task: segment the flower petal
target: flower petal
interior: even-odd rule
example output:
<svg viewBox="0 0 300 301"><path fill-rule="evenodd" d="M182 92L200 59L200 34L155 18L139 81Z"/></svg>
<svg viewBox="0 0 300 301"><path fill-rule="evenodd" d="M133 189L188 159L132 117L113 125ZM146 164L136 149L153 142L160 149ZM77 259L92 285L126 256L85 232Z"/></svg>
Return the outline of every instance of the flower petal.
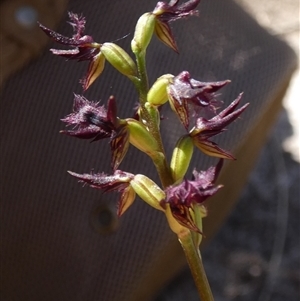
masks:
<svg viewBox="0 0 300 301"><path fill-rule="evenodd" d="M84 91L88 89L93 82L100 76L103 71L105 64L105 58L104 56L100 51L91 61L88 68L88 71L85 77L80 81L83 87Z"/></svg>
<svg viewBox="0 0 300 301"><path fill-rule="evenodd" d="M158 19L157 18L155 25L155 32L157 36L161 41L172 49L176 52L179 53L177 45L172 33L170 26L166 23L162 22Z"/></svg>
<svg viewBox="0 0 300 301"><path fill-rule="evenodd" d="M110 120L108 120L107 112L104 106L99 106L97 102L88 101L85 97L75 94L74 99L73 112L61 120L69 125L73 125L75 127L71 130L65 131L60 132L68 135L86 139L94 138L93 141L108 137L110 137L116 129L114 125Z"/></svg>
<svg viewBox="0 0 300 301"><path fill-rule="evenodd" d="M121 163L125 156L128 150L129 146L129 132L127 127L125 126L121 126L112 138L110 144L112 155L112 160L111 165L113 170L116 170Z"/></svg>
<svg viewBox="0 0 300 301"><path fill-rule="evenodd" d="M129 186L125 188L121 194L120 198L118 202L117 214L119 217L123 214L124 214L127 209L132 205L135 199L136 195L136 194L132 187L130 186Z"/></svg>
<svg viewBox="0 0 300 301"><path fill-rule="evenodd" d="M116 191L114 190L120 191L124 190L129 184L132 179L133 179L134 175L130 173L124 172L120 170L116 170L113 175L108 175L104 173L94 174L79 174L74 172L68 171L68 173L78 179L79 179L79 182L82 182L90 185L90 187L98 189L101 189L106 192L111 191Z"/></svg>
<svg viewBox="0 0 300 301"><path fill-rule="evenodd" d="M202 234L202 233L198 227L197 226L194 220L194 216L192 212L192 208L184 206L185 205L174 206L170 205L171 213L178 223L184 226L192 231Z"/></svg>
<svg viewBox="0 0 300 301"><path fill-rule="evenodd" d="M235 160L234 156L229 152L219 147L218 146L216 143L208 140L197 139L197 136L193 137L192 138L195 146L205 154L209 156L227 159L230 159Z"/></svg>

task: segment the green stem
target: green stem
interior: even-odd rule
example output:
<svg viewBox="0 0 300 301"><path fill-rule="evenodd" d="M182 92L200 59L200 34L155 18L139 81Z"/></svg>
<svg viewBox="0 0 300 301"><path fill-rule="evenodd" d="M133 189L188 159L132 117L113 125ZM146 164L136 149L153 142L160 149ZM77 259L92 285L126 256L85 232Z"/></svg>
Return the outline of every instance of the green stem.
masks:
<svg viewBox="0 0 300 301"><path fill-rule="evenodd" d="M146 61L145 56L146 58L146 53L145 51L141 51L143 52L135 53L137 66L138 70L139 78L140 80L138 89L140 101L141 105L144 105L147 100L147 95L149 88L148 78L146 66Z"/></svg>
<svg viewBox="0 0 300 301"><path fill-rule="evenodd" d="M173 180L170 169L165 157L164 153L158 152L157 152L151 156L153 162L155 166L161 181L163 188L165 188L172 185L174 181Z"/></svg>
<svg viewBox="0 0 300 301"><path fill-rule="evenodd" d="M192 238L191 232L189 231L187 232L183 232L178 235L179 240L184 251L197 288L201 301L214 301L214 299L209 285L201 258L200 251L196 248Z"/></svg>
<svg viewBox="0 0 300 301"><path fill-rule="evenodd" d="M139 99L141 107L143 120L144 119L145 120L150 131L154 138L156 139L160 146L160 151L164 152L163 146L159 129L157 122L151 118L150 114L149 113L145 107L145 104L147 100L147 95L149 88L148 78L146 66L146 51L142 51L142 52L135 53L139 79L138 85L136 85L139 95Z"/></svg>
<svg viewBox="0 0 300 301"><path fill-rule="evenodd" d="M141 51L143 52L135 53L138 72L139 77L139 81L136 85L139 94L139 98L142 112L142 116L146 123L148 127L150 132L156 140L159 146L159 152L157 152L155 156L152 157L153 162L156 167L158 173L162 184L164 188L173 184L173 181L168 163L167 164L165 152L162 141L159 126L157 120L152 118L145 106L147 99L147 95L149 88L148 78L146 66L146 51Z"/></svg>

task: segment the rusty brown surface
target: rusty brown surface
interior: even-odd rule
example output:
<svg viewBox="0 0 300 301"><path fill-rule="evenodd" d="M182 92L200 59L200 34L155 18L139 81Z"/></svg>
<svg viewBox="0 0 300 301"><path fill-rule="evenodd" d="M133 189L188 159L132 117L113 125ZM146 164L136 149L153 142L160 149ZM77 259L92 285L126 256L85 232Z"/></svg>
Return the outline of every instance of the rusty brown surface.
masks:
<svg viewBox="0 0 300 301"><path fill-rule="evenodd" d="M23 67L34 58L37 57L47 44L49 40L45 34L39 29L36 22L38 21L52 28L56 28L66 9L68 0L8 0L0 2L0 40L1 44L0 51L0 83L1 87L6 80L8 78ZM32 17L27 21L26 14Z"/></svg>

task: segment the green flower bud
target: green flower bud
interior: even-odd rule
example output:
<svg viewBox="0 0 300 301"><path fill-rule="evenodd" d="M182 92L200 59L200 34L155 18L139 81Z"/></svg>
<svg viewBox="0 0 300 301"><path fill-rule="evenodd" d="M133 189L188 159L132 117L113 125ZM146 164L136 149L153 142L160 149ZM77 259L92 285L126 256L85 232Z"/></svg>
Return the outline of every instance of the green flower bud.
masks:
<svg viewBox="0 0 300 301"><path fill-rule="evenodd" d="M178 140L172 155L171 164L170 162L170 167L173 178L175 182L180 181L182 180L186 173L190 163L190 161L192 157L194 145L193 146L193 141L188 135L184 135L186 136L183 136Z"/></svg>
<svg viewBox="0 0 300 301"><path fill-rule="evenodd" d="M149 12L148 13L144 13L139 19L136 25L135 31L133 39L131 43L131 46L133 53L139 53L146 50L151 40L154 31L156 19L156 16Z"/></svg>
<svg viewBox="0 0 300 301"><path fill-rule="evenodd" d="M164 192L157 184L147 177L143 175L139 174L138 174L134 176L133 180L131 180L130 184L131 186L139 197L151 206L159 210L164 211L159 202L165 198L165 194Z"/></svg>
<svg viewBox="0 0 300 301"><path fill-rule="evenodd" d="M143 152L147 153L147 154L151 155L156 152L159 148L158 144L154 138L142 123L134 119L130 118L128 118L127 120L126 118L127 125L127 129L128 127L130 133L129 138L130 143Z"/></svg>
<svg viewBox="0 0 300 301"><path fill-rule="evenodd" d="M109 63L121 73L127 76L136 76L137 70L136 71L136 66L134 62L131 57L127 54L127 52L117 45L113 43L104 43L101 47L101 51Z"/></svg>
<svg viewBox="0 0 300 301"><path fill-rule="evenodd" d="M171 74L165 74L158 78L154 84L152 86L149 91L147 95L147 101L152 104L155 105L162 105L168 101L167 87L169 84L171 79L175 77Z"/></svg>

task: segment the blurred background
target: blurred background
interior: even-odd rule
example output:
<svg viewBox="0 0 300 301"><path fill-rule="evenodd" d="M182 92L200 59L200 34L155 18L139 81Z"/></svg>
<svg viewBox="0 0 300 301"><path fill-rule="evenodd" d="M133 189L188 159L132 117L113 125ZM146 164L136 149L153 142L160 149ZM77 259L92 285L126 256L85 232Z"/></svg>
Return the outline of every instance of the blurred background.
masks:
<svg viewBox="0 0 300 301"><path fill-rule="evenodd" d="M297 54L299 59L299 51L300 47L299 40L299 21L300 17L299 12L299 1L295 0L287 0L280 2L273 0L267 0L261 1L255 0L249 1L245 0L237 1L242 7L256 19L261 26L265 28L273 35L277 36L287 42ZM300 127L300 104L299 100L300 92L300 87L299 68L295 73L283 102L284 109L287 111L288 118L292 128L292 132L284 139L283 144L284 150L290 153L297 162L300 162L300 158L299 143L300 135L299 131Z"/></svg>

